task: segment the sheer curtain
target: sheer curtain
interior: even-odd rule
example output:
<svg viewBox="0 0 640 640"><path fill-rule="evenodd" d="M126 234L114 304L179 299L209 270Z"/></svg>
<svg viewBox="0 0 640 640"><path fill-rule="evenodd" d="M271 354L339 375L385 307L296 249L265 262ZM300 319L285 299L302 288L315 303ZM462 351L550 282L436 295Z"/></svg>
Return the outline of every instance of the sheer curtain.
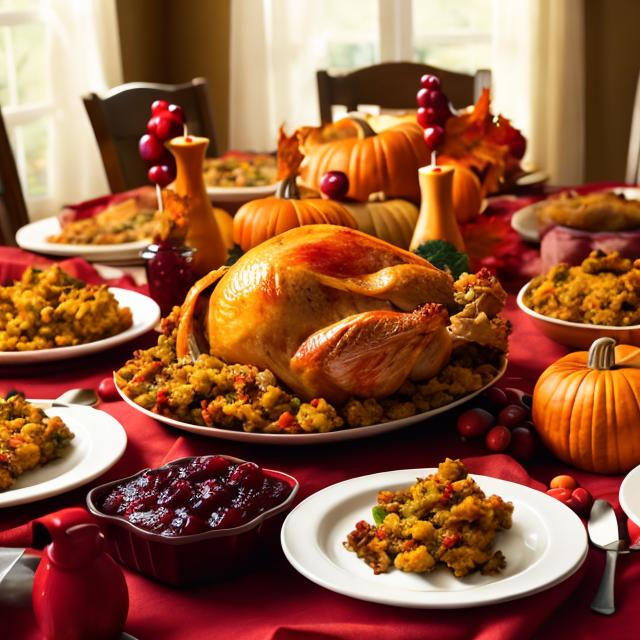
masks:
<svg viewBox="0 0 640 640"><path fill-rule="evenodd" d="M50 0L44 4L47 22L50 27L50 53L47 70L51 95L50 133L48 150L49 186L47 197L28 202L31 217L51 216L62 204L76 202L98 196L109 191L96 140L82 102L82 95L90 91L101 92L122 82L119 36L115 0Z"/></svg>
<svg viewBox="0 0 640 640"><path fill-rule="evenodd" d="M493 0L493 26L492 87L495 109L510 118L525 134L528 139L527 160L550 174L552 183L569 185L582 183L584 176L585 133L585 73L584 0Z"/></svg>

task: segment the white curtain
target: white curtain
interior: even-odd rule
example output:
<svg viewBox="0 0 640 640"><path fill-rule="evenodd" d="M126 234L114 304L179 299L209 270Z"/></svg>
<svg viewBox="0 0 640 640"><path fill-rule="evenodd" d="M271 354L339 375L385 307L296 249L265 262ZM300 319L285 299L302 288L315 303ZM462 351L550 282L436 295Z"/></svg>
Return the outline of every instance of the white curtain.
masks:
<svg viewBox="0 0 640 640"><path fill-rule="evenodd" d="M48 151L49 183L49 194L47 198L28 202L31 218L54 214L61 205L89 199L110 192L95 137L82 101L82 96L91 91L100 93L122 82L120 48L115 0L49 0L44 3L47 21L51 28L51 47L48 72L53 108L50 123L50 143Z"/></svg>
<svg viewBox="0 0 640 640"><path fill-rule="evenodd" d="M524 133L528 140L527 161L549 173L553 184L569 185L582 183L584 176L585 135L585 65L584 0L493 0L492 90L495 109L510 118Z"/></svg>

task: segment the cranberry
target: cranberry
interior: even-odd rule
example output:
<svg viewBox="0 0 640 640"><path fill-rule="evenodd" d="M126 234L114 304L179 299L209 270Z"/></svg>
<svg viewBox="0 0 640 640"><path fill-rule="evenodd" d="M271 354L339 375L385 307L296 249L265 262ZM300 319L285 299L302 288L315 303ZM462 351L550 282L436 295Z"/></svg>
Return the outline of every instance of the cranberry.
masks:
<svg viewBox="0 0 640 640"><path fill-rule="evenodd" d="M576 504L576 508L573 510L582 515L587 515L589 512L593 503L593 498L589 491L582 487L578 487L572 491L570 500Z"/></svg>
<svg viewBox="0 0 640 640"><path fill-rule="evenodd" d="M511 433L509 429L502 425L496 425L486 435L485 443L487 448L492 451L497 452L505 451L509 445L511 438Z"/></svg>
<svg viewBox="0 0 640 640"><path fill-rule="evenodd" d="M445 110L448 106L448 101L445 95L441 91L437 90L432 90L427 92L426 100L427 104L424 106L430 106L434 108L440 110Z"/></svg>
<svg viewBox="0 0 640 640"><path fill-rule="evenodd" d="M457 429L461 436L466 437L474 437L482 435L494 424L495 420L494 416L489 412L479 408L474 408L464 412L458 417L457 424Z"/></svg>
<svg viewBox="0 0 640 640"><path fill-rule="evenodd" d="M181 528L179 533L182 535L191 535L203 532L208 529L208 525L206 521L194 514L187 514L185 518L183 519Z"/></svg>
<svg viewBox="0 0 640 640"><path fill-rule="evenodd" d="M418 106L425 108L431 106L428 102L428 97L430 92L431 91L423 87L417 93L416 97Z"/></svg>
<svg viewBox="0 0 640 640"><path fill-rule="evenodd" d="M571 491L578 488L579 484L572 476L568 475L558 475L551 480L549 484L550 488L563 488L567 489Z"/></svg>
<svg viewBox="0 0 640 640"><path fill-rule="evenodd" d="M218 523L216 528L232 528L243 524L240 511L236 508L231 506L226 511Z"/></svg>
<svg viewBox="0 0 640 640"><path fill-rule="evenodd" d="M563 487L559 487L555 488L547 489L546 493L551 496L562 502L566 502L571 496L571 490Z"/></svg>
<svg viewBox="0 0 640 640"><path fill-rule="evenodd" d="M175 179L175 174L168 165L154 165L148 169L148 177L149 181L162 187L165 187Z"/></svg>
<svg viewBox="0 0 640 640"><path fill-rule="evenodd" d="M125 496L121 491L115 490L107 495L102 504L102 509L105 513L110 514L119 513L124 502L125 502Z"/></svg>
<svg viewBox="0 0 640 640"><path fill-rule="evenodd" d="M197 458L191 463L190 470L190 475L193 480L197 480L207 478L217 477L228 473L232 466L228 460L221 456L208 456Z"/></svg>
<svg viewBox="0 0 640 640"><path fill-rule="evenodd" d="M489 405L496 409L501 408L507 405L508 401L506 393L500 387L493 386L488 389L484 392L482 397L486 400Z"/></svg>
<svg viewBox="0 0 640 640"><path fill-rule="evenodd" d="M246 462L239 465L232 473L229 479L229 484L237 484L241 483L248 488L256 489L262 484L263 476L262 470L255 464L250 462Z"/></svg>
<svg viewBox="0 0 640 640"><path fill-rule="evenodd" d="M159 115L151 117L147 124L147 133L163 142L180 135L182 132L181 124L175 119L166 115Z"/></svg>
<svg viewBox="0 0 640 640"><path fill-rule="evenodd" d="M349 190L349 180L347 175L341 171L329 171L322 176L320 184L320 189L322 193L332 200L343 200L346 196Z"/></svg>
<svg viewBox="0 0 640 640"><path fill-rule="evenodd" d="M193 494L193 489L191 484L188 480L180 479L173 483L158 496L157 500L157 504L170 506L175 508L182 507L186 507Z"/></svg>
<svg viewBox="0 0 640 640"><path fill-rule="evenodd" d="M522 405L516 404L510 404L501 410L498 416L498 422L503 425L509 428L515 427L523 423L528 418L528 412Z"/></svg>
<svg viewBox="0 0 640 640"><path fill-rule="evenodd" d="M101 400L107 402L121 399L114 381L112 377L106 377L99 383L98 390L98 394Z"/></svg>
<svg viewBox="0 0 640 640"><path fill-rule="evenodd" d="M534 456L536 448L536 441L534 431L527 426L521 425L511 430L511 442L509 446L509 453L514 457L519 460L525 461L529 460Z"/></svg>
<svg viewBox="0 0 640 640"><path fill-rule="evenodd" d="M425 74L421 77L420 82L422 87L429 90L438 90L440 87L440 81L438 77L434 75L430 74Z"/></svg>
<svg viewBox="0 0 640 640"><path fill-rule="evenodd" d="M139 154L144 161L154 164L161 162L166 150L158 138L149 134L144 134L140 139L138 144Z"/></svg>
<svg viewBox="0 0 640 640"><path fill-rule="evenodd" d="M168 110L169 105L168 101L159 99L152 102L151 109L152 115L157 115L161 112Z"/></svg>
<svg viewBox="0 0 640 640"><path fill-rule="evenodd" d="M169 114L181 124L185 122L185 114L183 109L181 106L174 104L169 104L166 110L168 114Z"/></svg>
<svg viewBox="0 0 640 640"><path fill-rule="evenodd" d="M444 136L444 130L441 126L437 125L432 126L428 127L424 130L424 139L427 145L431 151L435 150L442 143Z"/></svg>

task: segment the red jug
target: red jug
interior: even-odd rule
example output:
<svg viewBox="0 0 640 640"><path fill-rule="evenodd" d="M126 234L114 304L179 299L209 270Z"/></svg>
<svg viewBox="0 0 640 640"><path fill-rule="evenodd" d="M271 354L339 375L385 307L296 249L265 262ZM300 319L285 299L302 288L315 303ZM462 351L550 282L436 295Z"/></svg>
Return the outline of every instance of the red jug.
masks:
<svg viewBox="0 0 640 640"><path fill-rule="evenodd" d="M42 637L46 640L113 640L119 637L125 625L129 603L127 586L121 569L103 549L104 537L88 512L80 508L66 508L33 521L33 547L41 549L47 546L35 575L32 595L34 612Z"/></svg>

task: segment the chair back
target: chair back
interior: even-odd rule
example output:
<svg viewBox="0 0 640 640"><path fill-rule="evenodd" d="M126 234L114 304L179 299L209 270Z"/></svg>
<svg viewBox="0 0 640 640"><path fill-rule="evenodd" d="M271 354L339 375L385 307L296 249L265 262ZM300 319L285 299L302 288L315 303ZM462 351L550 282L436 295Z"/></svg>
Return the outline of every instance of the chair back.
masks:
<svg viewBox="0 0 640 640"><path fill-rule="evenodd" d="M29 222L27 210L11 146L2 116L0 111L0 245L9 246L16 246L15 234L18 229Z"/></svg>
<svg viewBox="0 0 640 640"><path fill-rule="evenodd" d="M443 89L454 106L460 108L474 103L483 88L491 85L491 72L487 70L479 70L474 76L445 70L423 64L408 62L389 62L362 68L346 74L332 76L325 70L317 71L317 82L321 121L327 123L332 121L332 105L345 105L348 111L356 111L359 105L376 105L388 109L416 109L416 94L420 86L419 81L422 75L428 73L437 75L441 81Z"/></svg>
<svg viewBox="0 0 640 640"><path fill-rule="evenodd" d="M140 158L138 151L138 141L146 131L146 123L151 116L150 107L153 101L161 99L178 104L183 108L189 132L195 135L204 136L211 140L206 154L211 157L217 156L217 149L210 98L207 83L204 78L195 78L191 82L175 85L147 83L128 83L115 88L102 97L92 92L82 98L97 140L111 191L115 193L131 189L148 183L146 163Z"/></svg>
<svg viewBox="0 0 640 640"><path fill-rule="evenodd" d="M632 115L625 179L626 184L640 184L640 75L639 73L636 89Z"/></svg>

